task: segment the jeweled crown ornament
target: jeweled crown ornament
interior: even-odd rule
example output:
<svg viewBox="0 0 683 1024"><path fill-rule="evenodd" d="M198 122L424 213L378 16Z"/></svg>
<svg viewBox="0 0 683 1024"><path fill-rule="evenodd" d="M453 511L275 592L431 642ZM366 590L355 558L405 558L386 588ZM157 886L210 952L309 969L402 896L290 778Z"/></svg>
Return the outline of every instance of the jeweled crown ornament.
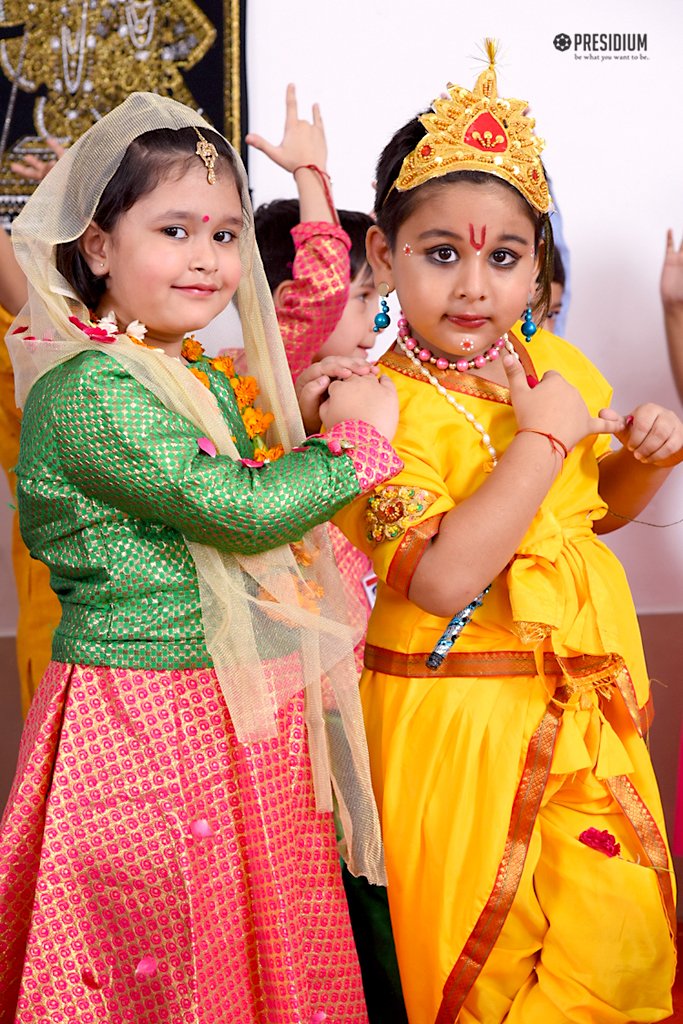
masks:
<svg viewBox="0 0 683 1024"><path fill-rule="evenodd" d="M478 170L496 175L513 185L535 209L542 213L549 212L551 200L540 156L545 143L533 133L534 119L525 115L528 105L524 100L499 98L495 68L496 42L486 38L485 47L489 65L479 76L473 91L457 85L448 85L448 95L434 100L431 111L418 118L428 132L404 160L394 187L399 191L408 191L434 178L459 170Z"/></svg>

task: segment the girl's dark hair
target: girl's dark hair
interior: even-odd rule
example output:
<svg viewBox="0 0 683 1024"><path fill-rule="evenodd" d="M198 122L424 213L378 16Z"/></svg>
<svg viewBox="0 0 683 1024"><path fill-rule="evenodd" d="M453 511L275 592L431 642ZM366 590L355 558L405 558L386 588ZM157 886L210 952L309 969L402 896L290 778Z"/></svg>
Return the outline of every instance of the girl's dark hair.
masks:
<svg viewBox="0 0 683 1024"><path fill-rule="evenodd" d="M174 174L179 177L198 161L196 150L198 136L194 128L188 127L175 130L166 128L149 131L135 138L128 147L118 168L106 186L92 219L103 231L110 232L121 215L133 207L137 201L152 191L164 180ZM93 274L80 250L80 239L61 243L56 248L56 267L72 286L85 305L92 310L97 308L106 290L106 279ZM239 188L237 171L232 154L225 140L214 132L202 127L202 134L215 145L218 153L217 169L226 169Z"/></svg>
<svg viewBox="0 0 683 1024"><path fill-rule="evenodd" d="M292 269L295 253L291 231L300 221L299 201L295 199L279 199L259 206L254 215L254 222L256 239L270 288L272 292L284 281L292 279ZM371 272L366 260L365 239L373 220L369 215L358 211L338 210L341 226L351 239L350 260L350 270L352 280L365 268Z"/></svg>
<svg viewBox="0 0 683 1024"><path fill-rule="evenodd" d="M399 175L403 161L407 155L413 151L425 135L425 128L416 116L394 134L380 156L376 171L375 218L393 251L399 228L429 193L451 183L466 182L477 185L489 185L494 181L507 188L517 196L534 224L536 251L543 241L543 262L539 272L533 308L537 320L543 320L549 310L551 294L550 289L553 278L554 249L552 229L549 215L540 213L530 206L519 191L504 179L488 172L463 170L449 173L408 191L400 192L392 187Z"/></svg>

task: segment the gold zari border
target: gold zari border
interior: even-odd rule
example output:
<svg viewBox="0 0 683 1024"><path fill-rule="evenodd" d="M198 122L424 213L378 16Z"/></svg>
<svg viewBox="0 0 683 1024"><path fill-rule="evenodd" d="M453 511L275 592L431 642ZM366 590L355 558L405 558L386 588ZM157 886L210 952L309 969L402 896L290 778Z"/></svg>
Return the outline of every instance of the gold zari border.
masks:
<svg viewBox="0 0 683 1024"><path fill-rule="evenodd" d="M387 576L387 584L402 595L407 596L412 578L427 545L438 532L444 512L423 521L413 527L409 528L400 543L392 559Z"/></svg>
<svg viewBox="0 0 683 1024"><path fill-rule="evenodd" d="M505 847L491 894L444 986L442 1002L434 1024L454 1024L466 998L480 973L502 929L519 886L534 826L549 774L562 712L561 708L551 704L530 741L524 766L513 804Z"/></svg>
<svg viewBox="0 0 683 1024"><path fill-rule="evenodd" d="M677 932L676 901L674 895L672 878L673 870L670 864L666 843L651 813L628 776L620 775L607 779L607 785L631 826L640 844L645 857L655 871L672 935L675 939Z"/></svg>
<svg viewBox="0 0 683 1024"><path fill-rule="evenodd" d="M407 653L394 651L366 643L364 663L367 669L389 675L411 678L437 678L515 676L537 676L536 660L532 651L449 652L438 669L427 668L426 662L430 652ZM571 658L562 658L562 664L552 652L545 652L543 658L544 674L551 676L560 676L566 673L572 676L603 671L610 663L610 657L602 655L581 655Z"/></svg>
<svg viewBox="0 0 683 1024"><path fill-rule="evenodd" d="M509 389L486 379L453 370L440 370L435 366L429 363L428 368L430 373L437 378L440 384L448 390L471 396L495 401L501 404L510 405ZM380 358L380 364L418 381L429 383L426 379L408 358L394 348L392 348Z"/></svg>

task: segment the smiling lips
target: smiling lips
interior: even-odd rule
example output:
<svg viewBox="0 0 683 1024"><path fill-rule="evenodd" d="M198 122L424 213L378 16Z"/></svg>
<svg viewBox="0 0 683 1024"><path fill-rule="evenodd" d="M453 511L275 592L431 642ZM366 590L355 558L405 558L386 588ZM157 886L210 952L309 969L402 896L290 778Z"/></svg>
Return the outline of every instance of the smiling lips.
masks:
<svg viewBox="0 0 683 1024"><path fill-rule="evenodd" d="M447 317L448 320L458 326L468 329L477 329L487 324L489 318L463 314L461 315Z"/></svg>
<svg viewBox="0 0 683 1024"><path fill-rule="evenodd" d="M173 286L174 288L186 294L202 296L208 296L214 294L217 290L216 286L212 285L203 285L195 284L197 285L179 286Z"/></svg>

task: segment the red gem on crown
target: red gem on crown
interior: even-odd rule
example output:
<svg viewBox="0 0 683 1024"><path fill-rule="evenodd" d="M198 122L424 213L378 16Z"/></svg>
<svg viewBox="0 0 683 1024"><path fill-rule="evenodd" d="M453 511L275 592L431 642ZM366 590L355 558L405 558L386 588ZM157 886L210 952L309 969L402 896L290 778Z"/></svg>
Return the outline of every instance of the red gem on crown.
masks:
<svg viewBox="0 0 683 1024"><path fill-rule="evenodd" d="M508 140L504 129L500 122L489 112L485 111L479 114L466 130L463 141L470 146L488 152L506 152L508 145Z"/></svg>

